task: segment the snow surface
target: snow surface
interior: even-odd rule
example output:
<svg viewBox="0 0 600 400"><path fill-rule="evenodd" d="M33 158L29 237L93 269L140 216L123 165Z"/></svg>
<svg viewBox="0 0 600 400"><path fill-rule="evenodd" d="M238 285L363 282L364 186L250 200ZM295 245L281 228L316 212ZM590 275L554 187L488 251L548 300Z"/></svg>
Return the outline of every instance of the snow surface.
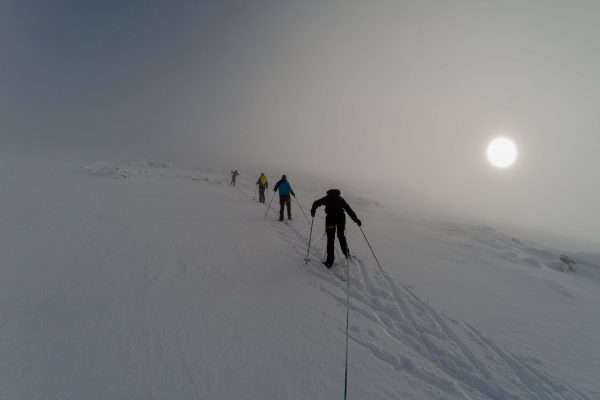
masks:
<svg viewBox="0 0 600 400"><path fill-rule="evenodd" d="M294 201L292 221L284 225L253 199L255 175L242 172L236 188L230 187L227 171L181 167L160 162L115 163L111 162L71 165L2 159L2 188L0 192L2 276L0 287L0 399L331 399L343 397L346 306L346 283L320 264L325 248L322 209L315 220L311 262L304 264L310 227ZM504 234L492 228L431 220L341 192L355 210L386 272L382 275L355 224L348 223L349 245L356 258L350 265L349 399L600 399L600 254L567 254L576 261L574 274L565 272L559 257L562 251ZM327 189L325 183L289 176L304 210ZM347 272L337 258L336 273L342 276Z"/></svg>

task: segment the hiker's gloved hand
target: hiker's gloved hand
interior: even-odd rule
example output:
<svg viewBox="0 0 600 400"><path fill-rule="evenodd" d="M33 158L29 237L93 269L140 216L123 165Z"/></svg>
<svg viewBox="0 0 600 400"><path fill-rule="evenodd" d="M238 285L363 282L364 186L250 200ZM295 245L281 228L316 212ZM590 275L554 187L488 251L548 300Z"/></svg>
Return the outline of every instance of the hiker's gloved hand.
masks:
<svg viewBox="0 0 600 400"><path fill-rule="evenodd" d="M361 221L358 219L356 222L359 227L363 226L362 225Z"/></svg>
<svg viewBox="0 0 600 400"><path fill-rule="evenodd" d="M312 217L314 218L316 214L316 210L311 209L311 217Z"/></svg>

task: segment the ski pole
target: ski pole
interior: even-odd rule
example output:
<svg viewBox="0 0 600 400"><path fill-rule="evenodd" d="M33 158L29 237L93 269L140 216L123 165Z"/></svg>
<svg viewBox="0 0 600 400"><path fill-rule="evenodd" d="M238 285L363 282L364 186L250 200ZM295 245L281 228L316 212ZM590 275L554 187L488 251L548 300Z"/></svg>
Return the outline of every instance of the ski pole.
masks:
<svg viewBox="0 0 600 400"><path fill-rule="evenodd" d="M275 196L275 192L274 190L273 195L269 204L265 213L264 218L266 218L268 212L271 207L272 202Z"/></svg>
<svg viewBox="0 0 600 400"><path fill-rule="evenodd" d="M307 250L307 254L305 260L305 265L310 261L309 256L311 242L312 234L312 230L314 221L314 217L313 216L310 227L309 241Z"/></svg>
<svg viewBox="0 0 600 400"><path fill-rule="evenodd" d="M346 265L346 284L347 282L346 291L346 312L345 351L345 362L344 385L344 400L348 399L347 398L348 390L348 373L349 339L349 324L350 292L350 256L349 250L347 250Z"/></svg>
<svg viewBox="0 0 600 400"><path fill-rule="evenodd" d="M371 251L376 261L378 266L383 274L384 272L369 242L362 228L362 227L359 226L359 228L363 236Z"/></svg>
<svg viewBox="0 0 600 400"><path fill-rule="evenodd" d="M349 309L350 305L349 300L350 280L349 263L349 259L347 259L347 273L346 280L347 278L346 297L346 327L345 358L345 363L344 386L344 400L348 399L347 398L348 388L348 355L349 351L348 350L349 346L348 341L349 343Z"/></svg>
<svg viewBox="0 0 600 400"><path fill-rule="evenodd" d="M292 196L294 197L302 212L304 216L307 221L307 223L310 223L310 221L309 221L305 212L303 208L296 197L297 196Z"/></svg>
<svg viewBox="0 0 600 400"><path fill-rule="evenodd" d="M258 186L257 184L255 187L255 190L253 196L253 200L257 200L255 199Z"/></svg>

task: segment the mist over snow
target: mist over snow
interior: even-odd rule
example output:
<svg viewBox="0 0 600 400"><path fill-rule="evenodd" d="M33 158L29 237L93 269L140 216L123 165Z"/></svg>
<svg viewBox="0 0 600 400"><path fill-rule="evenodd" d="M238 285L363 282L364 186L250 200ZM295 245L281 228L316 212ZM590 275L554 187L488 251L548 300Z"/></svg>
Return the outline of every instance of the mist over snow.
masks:
<svg viewBox="0 0 600 400"><path fill-rule="evenodd" d="M299 1L100 2L13 0L0 2L0 366L0 398L14 399L272 399L342 398L346 301L349 293L349 399L600 399L600 188L598 184L600 133L600 3L578 0L567 2ZM303 213L330 188L337 188L359 216L385 271L380 272L360 230L348 220L347 236L354 258L347 269L338 257L333 272L320 265L325 251L323 211L315 217L310 264L303 264L311 229ZM293 221L283 224L254 199L256 179L264 171L272 185L286 173L298 197L292 202ZM486 147L497 136L513 140L518 156L512 166L499 169L486 160ZM230 170L239 169L238 187L229 187ZM342 279L350 273L350 291Z"/></svg>
<svg viewBox="0 0 600 400"><path fill-rule="evenodd" d="M455 1L451 3L332 1L283 2L266 0L247 2L213 1L156 3L107 1L94 4L65 0L54 2L27 0L0 4L0 54L2 58L0 102L0 146L6 154L45 153L61 158L85 155L90 159L119 156L125 159L149 158L206 162L251 170L293 170L325 178L360 183L378 194L433 204L436 209L595 242L600 238L600 192L594 182L598 169L600 85L597 22L600 18L600 4L585 1L540 3ZM511 169L500 172L487 163L484 152L489 141L500 134L513 138L519 149L519 159Z"/></svg>

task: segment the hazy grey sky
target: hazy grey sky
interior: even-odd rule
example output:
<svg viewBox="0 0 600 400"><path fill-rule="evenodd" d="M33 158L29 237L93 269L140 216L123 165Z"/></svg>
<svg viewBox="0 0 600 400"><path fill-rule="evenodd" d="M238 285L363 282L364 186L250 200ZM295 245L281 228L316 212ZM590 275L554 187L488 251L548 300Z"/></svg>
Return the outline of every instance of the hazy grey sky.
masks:
<svg viewBox="0 0 600 400"><path fill-rule="evenodd" d="M443 207L505 222L600 241L600 190L598 185L600 134L600 1L248 1L178 2L172 1L104 2L8 0L0 3L0 152L41 151L62 156L84 154L90 156L126 155L170 159L195 159L239 168L292 169L366 183L398 197L410 192L434 200ZM486 143L500 132L513 138L519 147L519 161L511 170L499 171L489 166L484 157Z"/></svg>

